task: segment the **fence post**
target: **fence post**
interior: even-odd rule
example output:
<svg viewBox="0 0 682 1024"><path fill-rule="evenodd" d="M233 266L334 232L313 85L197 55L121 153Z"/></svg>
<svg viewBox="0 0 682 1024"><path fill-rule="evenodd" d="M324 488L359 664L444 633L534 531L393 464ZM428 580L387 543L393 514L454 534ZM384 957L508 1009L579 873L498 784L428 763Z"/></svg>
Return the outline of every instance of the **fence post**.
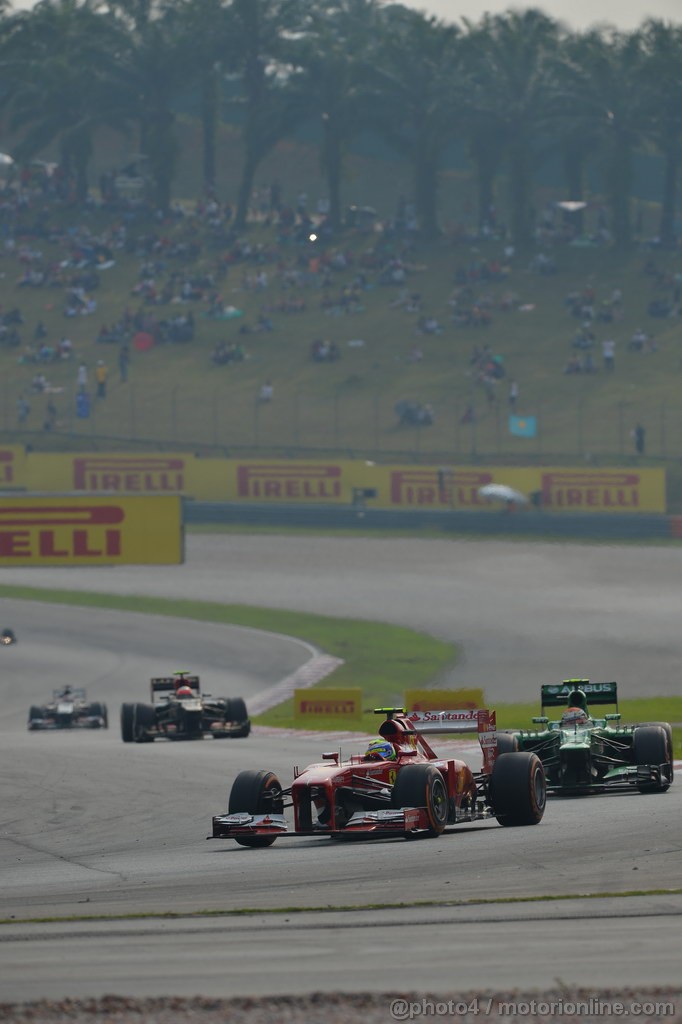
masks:
<svg viewBox="0 0 682 1024"><path fill-rule="evenodd" d="M374 447L375 451L378 451L380 447L379 432L379 397L378 393L374 393L373 398L373 421L374 443Z"/></svg>
<svg viewBox="0 0 682 1024"><path fill-rule="evenodd" d="M130 426L131 436L133 440L137 440L136 427L136 423L135 384L130 384Z"/></svg>
<svg viewBox="0 0 682 1024"><path fill-rule="evenodd" d="M300 412L300 392L297 388L293 396L293 438L295 447L299 447L300 437L300 424L299 420Z"/></svg>
<svg viewBox="0 0 682 1024"><path fill-rule="evenodd" d="M660 440L661 454L665 459L666 455L666 406L663 401L660 408Z"/></svg>
<svg viewBox="0 0 682 1024"><path fill-rule="evenodd" d="M176 407L177 393L177 387L173 387L171 393L170 409L171 419L171 439L175 445L177 438L177 411Z"/></svg>
<svg viewBox="0 0 682 1024"><path fill-rule="evenodd" d="M218 445L218 427L217 404L217 389L215 386L212 392L211 411L211 420L212 440L214 445Z"/></svg>
<svg viewBox="0 0 682 1024"><path fill-rule="evenodd" d="M501 423L500 406L497 402L495 406L496 426L496 432L497 452L498 456L501 452Z"/></svg>
<svg viewBox="0 0 682 1024"><path fill-rule="evenodd" d="M624 455L624 411L623 402L618 402L618 422L619 444L619 453L621 457Z"/></svg>
<svg viewBox="0 0 682 1024"><path fill-rule="evenodd" d="M253 441L254 447L258 447L259 443L259 423L260 407L258 398L254 398L253 435Z"/></svg>
<svg viewBox="0 0 682 1024"><path fill-rule="evenodd" d="M582 457L584 454L584 445L583 422L584 399L581 397L578 402L577 409L577 438L578 452Z"/></svg>
<svg viewBox="0 0 682 1024"><path fill-rule="evenodd" d="M337 385L334 390L333 403L333 427L334 445L337 450L339 448L340 418L340 407L339 409L340 400L339 389Z"/></svg>

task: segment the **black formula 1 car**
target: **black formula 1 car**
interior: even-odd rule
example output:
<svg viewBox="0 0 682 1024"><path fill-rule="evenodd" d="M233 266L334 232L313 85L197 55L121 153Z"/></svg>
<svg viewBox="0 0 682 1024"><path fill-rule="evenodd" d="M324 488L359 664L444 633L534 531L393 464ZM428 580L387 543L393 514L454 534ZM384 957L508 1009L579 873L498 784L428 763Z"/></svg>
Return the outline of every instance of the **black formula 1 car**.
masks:
<svg viewBox="0 0 682 1024"><path fill-rule="evenodd" d="M81 728L99 729L108 727L108 713L106 703L88 701L85 689L67 686L54 690L52 700L41 706L31 706L29 713L28 726L29 731Z"/></svg>
<svg viewBox="0 0 682 1024"><path fill-rule="evenodd" d="M543 761L550 793L574 794L620 790L648 793L666 791L673 780L673 745L671 724L663 722L624 725L620 723L616 681L592 683L585 679L569 679L558 685L541 685L541 716L532 719L537 728L530 730L511 730L498 734L498 749L508 751L532 751ZM612 705L617 709L601 718L592 717L591 708L596 705ZM560 720L550 721L544 711L551 708L562 708Z"/></svg>
<svg viewBox="0 0 682 1024"><path fill-rule="evenodd" d="M249 736L251 725L244 700L240 698L217 697L201 692L199 676L179 671L174 676L152 678L150 682L151 703L124 703L121 708L121 734L124 742L150 743L157 738L177 739L199 739L208 736L216 738L237 738Z"/></svg>
<svg viewBox="0 0 682 1024"><path fill-rule="evenodd" d="M497 755L494 711L488 709L406 713L400 708L377 709L387 717L379 728L380 740L369 746L382 748L381 760L368 753L342 760L339 752L322 753L322 762L293 771L293 783L285 789L273 772L265 770L240 771L233 782L227 812L213 817L211 838L230 839L245 847L267 847L286 835L377 838L394 837L439 836L447 826L494 817L502 826L531 826L543 818L546 798L545 773L536 754L516 752ZM477 731L483 754L483 770L475 772L463 761L451 758L441 759L422 735L429 732L466 732ZM293 824L288 824L283 811L293 807Z"/></svg>
<svg viewBox="0 0 682 1024"><path fill-rule="evenodd" d="M14 630L10 628L4 628L0 635L0 645L8 646L16 643L17 639Z"/></svg>

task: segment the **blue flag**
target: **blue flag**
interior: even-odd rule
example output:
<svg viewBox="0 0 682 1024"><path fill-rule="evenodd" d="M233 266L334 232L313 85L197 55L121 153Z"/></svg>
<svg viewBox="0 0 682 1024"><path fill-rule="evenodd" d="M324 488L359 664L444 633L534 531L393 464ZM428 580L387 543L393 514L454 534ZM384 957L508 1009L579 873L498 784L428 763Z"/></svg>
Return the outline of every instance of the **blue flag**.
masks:
<svg viewBox="0 0 682 1024"><path fill-rule="evenodd" d="M537 432L537 418L534 416L523 417L515 415L510 415L508 423L510 434L520 437L527 437L531 438L536 436Z"/></svg>

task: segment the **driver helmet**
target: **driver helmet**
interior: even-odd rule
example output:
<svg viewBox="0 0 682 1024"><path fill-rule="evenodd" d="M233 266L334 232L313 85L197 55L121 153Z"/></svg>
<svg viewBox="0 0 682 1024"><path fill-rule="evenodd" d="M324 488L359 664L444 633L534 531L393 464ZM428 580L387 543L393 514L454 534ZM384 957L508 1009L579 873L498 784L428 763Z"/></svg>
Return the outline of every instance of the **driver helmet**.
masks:
<svg viewBox="0 0 682 1024"><path fill-rule="evenodd" d="M567 704L569 708L580 708L587 712L587 700L585 691L580 688L576 688L568 696Z"/></svg>
<svg viewBox="0 0 682 1024"><path fill-rule="evenodd" d="M570 726L587 724L589 717L587 713L582 707L568 707L562 714L561 724Z"/></svg>
<svg viewBox="0 0 682 1024"><path fill-rule="evenodd" d="M194 691L186 684L179 687L176 692L176 696L179 698L190 698L194 696Z"/></svg>
<svg viewBox="0 0 682 1024"><path fill-rule="evenodd" d="M392 744L381 738L370 741L364 756L365 760L398 760Z"/></svg>

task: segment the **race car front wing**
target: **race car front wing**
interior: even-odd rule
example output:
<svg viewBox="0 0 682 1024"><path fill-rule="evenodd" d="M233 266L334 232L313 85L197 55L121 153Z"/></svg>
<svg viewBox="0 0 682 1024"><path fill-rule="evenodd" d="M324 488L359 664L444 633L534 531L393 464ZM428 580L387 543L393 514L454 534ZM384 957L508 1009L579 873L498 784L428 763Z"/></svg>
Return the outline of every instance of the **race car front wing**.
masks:
<svg viewBox="0 0 682 1024"><path fill-rule="evenodd" d="M214 816L212 820L212 834L206 838L234 839L239 836L252 836L256 835L271 836L311 836L348 834L398 836L415 834L428 829L429 825L426 810L414 808L361 811L354 813L343 828L333 830L323 827L317 827L306 830L290 830L284 815L274 814L253 815L246 813L239 813Z"/></svg>

